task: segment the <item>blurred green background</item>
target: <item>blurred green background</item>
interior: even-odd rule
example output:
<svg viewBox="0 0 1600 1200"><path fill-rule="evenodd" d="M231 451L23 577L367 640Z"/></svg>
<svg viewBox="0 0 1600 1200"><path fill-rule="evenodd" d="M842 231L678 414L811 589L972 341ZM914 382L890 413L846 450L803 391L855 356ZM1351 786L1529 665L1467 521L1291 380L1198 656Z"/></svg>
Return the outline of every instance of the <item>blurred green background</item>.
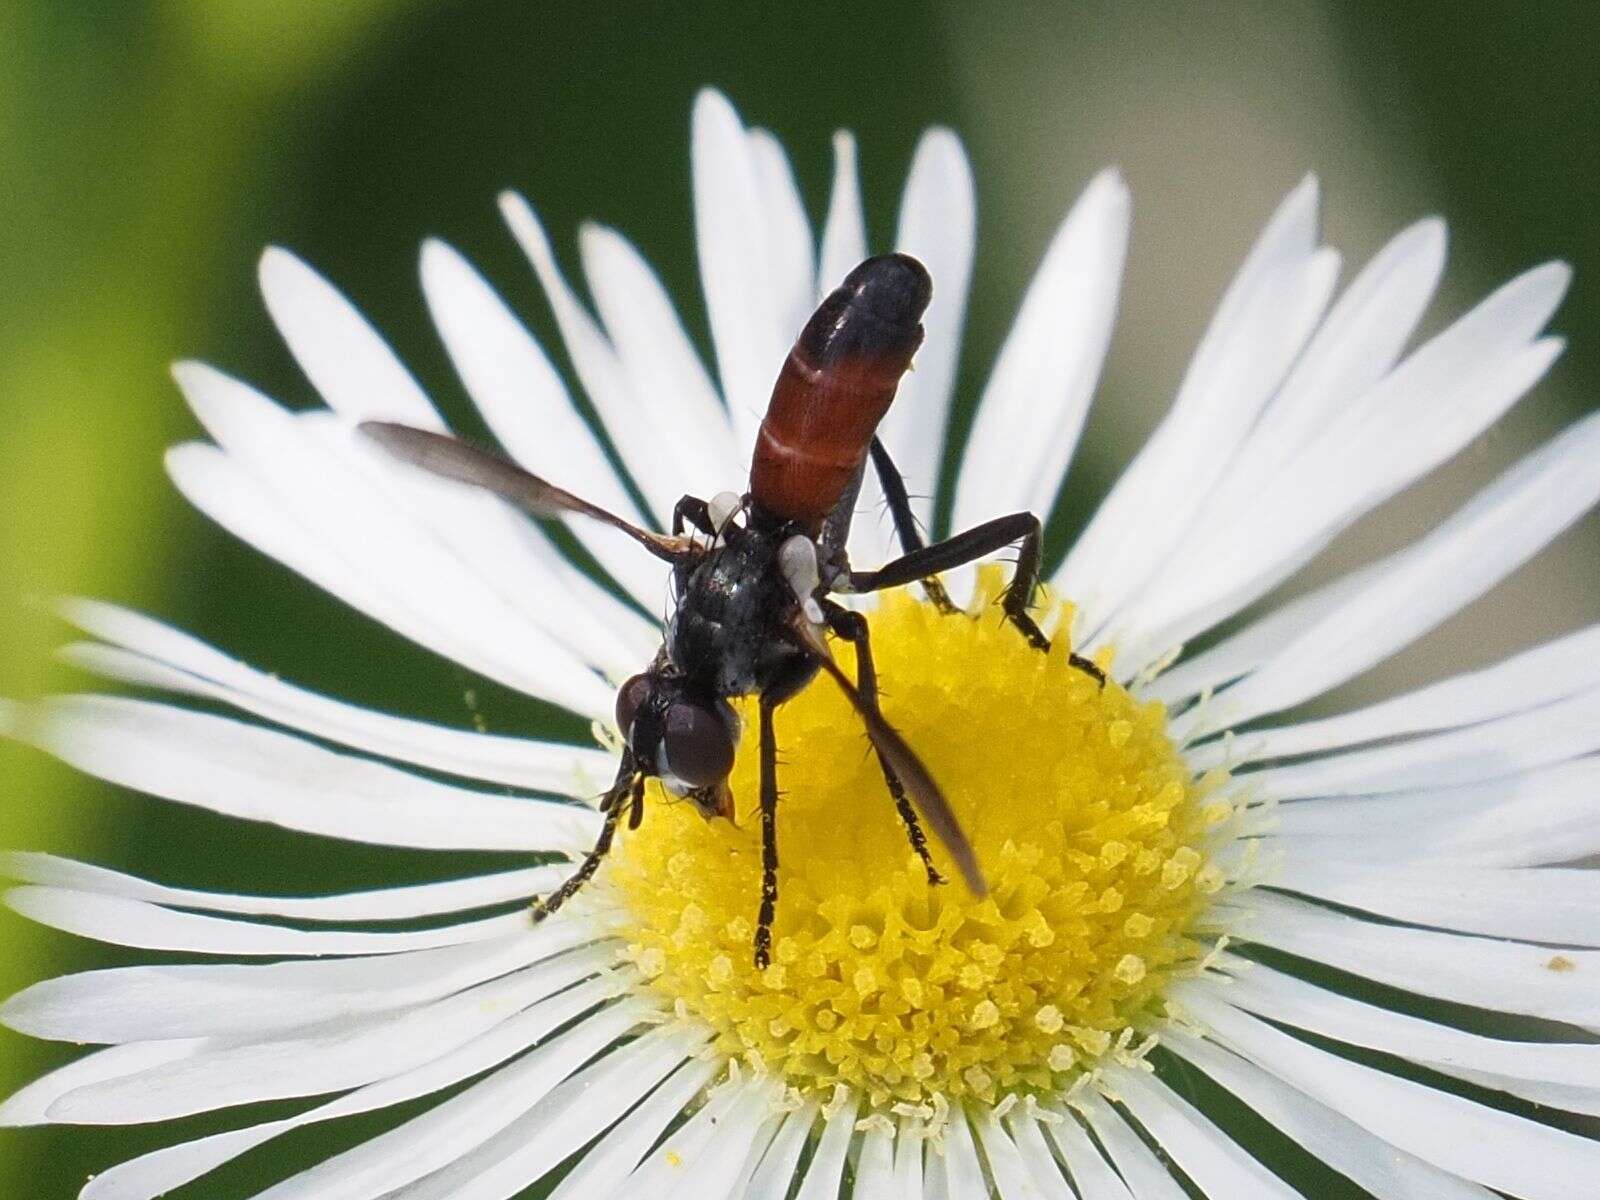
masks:
<svg viewBox="0 0 1600 1200"><path fill-rule="evenodd" d="M980 240L961 395L973 397L1052 226L1096 167L1120 162L1135 189L1135 238L1111 367L1053 536L1064 539L1162 410L1226 280L1272 205L1309 168L1323 174L1329 237L1355 265L1403 223L1432 210L1451 219L1453 260L1440 311L1454 312L1509 274L1550 256L1574 262L1578 280L1555 325L1572 343L1553 376L1517 414L1431 483L1342 540L1319 570L1338 570L1426 527L1489 473L1595 402L1600 365L1600 161L1592 142L1600 121L1600 9L1584 2L1489 6L1347 0L1222 5L1016 4L611 5L497 2L194 0L73 4L11 0L0 15L0 695L25 696L72 684L50 653L67 636L46 605L60 593L93 593L157 613L285 676L369 703L465 724L469 690L491 729L548 728L545 712L406 647L211 528L180 502L161 472L161 448L196 432L165 372L174 357L204 357L297 405L310 402L254 291L255 255L269 241L293 247L348 290L452 414L466 406L424 313L414 274L419 240L440 234L474 259L554 347L549 316L493 207L497 190L514 185L538 205L569 263L577 221L591 215L621 227L657 265L704 345L686 174L688 110L695 89L711 82L786 141L814 215L825 205L832 129L858 131L871 232L884 245L917 131L939 121L965 137L979 177ZM361 886L442 869L391 853L331 847L172 810L79 778L36 754L0 744L0 845L50 849L201 886L304 889ZM1592 518L1486 603L1348 690L1355 699L1495 655L1595 617L1600 538ZM101 1166L174 1138L174 1131L0 1131L0 1199L68 1196ZM43 976L138 958L34 929L0 914L0 994ZM246 1162L182 1194L243 1196L357 1129L286 1142L276 1161ZM0 1030L0 1093L71 1056Z"/></svg>

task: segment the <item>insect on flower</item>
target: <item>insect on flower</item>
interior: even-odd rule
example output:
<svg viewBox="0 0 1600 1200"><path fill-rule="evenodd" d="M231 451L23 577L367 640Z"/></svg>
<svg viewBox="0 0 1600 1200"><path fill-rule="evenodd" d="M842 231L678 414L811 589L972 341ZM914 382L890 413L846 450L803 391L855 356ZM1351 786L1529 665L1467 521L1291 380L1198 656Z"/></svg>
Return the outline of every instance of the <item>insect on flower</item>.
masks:
<svg viewBox="0 0 1600 1200"><path fill-rule="evenodd" d="M881 712L866 617L834 601L830 594L871 592L918 582L942 612L956 611L935 576L1016 543L1020 557L1001 603L1008 620L1041 652L1050 643L1028 612L1040 571L1041 523L1033 512L1010 513L928 546L920 536L902 478L876 432L920 343L933 285L925 268L909 255L869 257L811 315L782 368L757 437L747 494L679 499L670 536L647 531L538 478L498 456L437 433L384 422L367 422L362 429L395 456L431 473L486 489L542 518L576 512L618 528L672 566L677 605L665 628L663 646L649 667L622 684L615 719L625 742L616 778L600 803L605 820L593 850L563 885L534 906L537 920L554 913L594 875L610 850L624 813L632 830L642 822L646 778L655 777L710 817L734 815L728 779L740 730L729 697L759 696L762 892L753 948L757 967L769 965L777 895L778 756L773 711L825 671L845 693L866 727L886 784L931 885L944 882L928 851L924 821L946 847L975 896L987 891L977 856L934 778ZM852 570L844 548L868 458L882 483L903 555L875 571ZM825 634L849 641L856 651L857 677L853 683L831 657ZM1105 683L1094 662L1072 654L1072 665Z"/></svg>

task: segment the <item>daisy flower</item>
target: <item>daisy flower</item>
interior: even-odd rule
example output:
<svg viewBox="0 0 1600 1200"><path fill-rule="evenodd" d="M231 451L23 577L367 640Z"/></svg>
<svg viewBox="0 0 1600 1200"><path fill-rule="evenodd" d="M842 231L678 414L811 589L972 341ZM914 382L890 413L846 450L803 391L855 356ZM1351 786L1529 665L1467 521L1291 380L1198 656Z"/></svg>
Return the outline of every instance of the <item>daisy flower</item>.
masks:
<svg viewBox="0 0 1600 1200"><path fill-rule="evenodd" d="M555 1197L1181 1200L1301 1195L1256 1153L1265 1127L1326 1172L1381 1198L1593 1197L1600 1153L1565 1114L1600 1114L1600 875L1563 866L1600 848L1600 626L1368 707L1311 720L1280 717L1379 663L1483 594L1585 512L1600 495L1600 417L1576 422L1401 551L1283 603L1260 605L1350 524L1462 450L1544 375L1562 344L1543 332L1569 280L1561 263L1523 273L1431 338L1416 335L1445 263L1444 225L1428 218L1401 232L1339 290L1339 254L1319 241L1316 182L1288 194L1229 285L1168 415L1110 492L1034 607L1054 646L1039 655L993 603L1010 570L994 564L945 579L961 610L942 613L916 589L864 599L890 718L947 793L988 875L989 895L929 886L843 694L824 680L780 709L782 883L770 966L749 953L760 877L754 737L740 747L731 779L738 821L711 819L655 790L590 887L544 923L527 906L567 878L601 828L594 801L616 774L615 689L657 651L669 572L614 529L574 517L569 531L616 586L597 584L543 530L494 498L393 462L355 432L370 419L443 430L442 419L393 351L335 288L285 250L268 251L259 275L268 311L327 409L292 412L213 367L183 362L175 377L209 438L171 450L172 480L218 524L395 632L481 675L593 721L590 745L488 735L367 710L254 669L156 620L98 602L69 603L82 666L168 697L72 696L4 709L6 728L89 774L181 804L355 843L506 854L500 873L304 898L207 893L40 854L10 855L13 909L73 934L199 960L92 971L36 984L0 1009L13 1030L102 1047L23 1089L0 1107L6 1125L147 1123L277 1100L302 1104L121 1163L83 1188L95 1200L157 1197L302 1127L408 1104L414 1116L262 1193L273 1200L509 1198L545 1181ZM422 290L458 374L500 446L527 468L639 524L665 529L680 495L743 490L754 434L779 366L811 309L867 252L853 141L841 134L824 230L814 235L780 144L708 92L693 110L693 216L715 363L703 363L654 272L615 230L583 229L581 300L527 202L507 194L502 212L543 287L598 431L579 414L561 374L488 282L442 242L422 248ZM1053 238L997 357L949 491L954 529L1017 510L1051 511L1080 434L1112 332L1131 214L1126 183L1111 170L1092 180ZM901 202L896 247L925 263L935 284L923 348L880 432L915 492L936 492L974 247L974 183L958 140L934 129L919 144ZM848 546L854 564L872 567L897 553L870 472ZM1072 648L1110 673L1104 688L1069 661Z"/></svg>

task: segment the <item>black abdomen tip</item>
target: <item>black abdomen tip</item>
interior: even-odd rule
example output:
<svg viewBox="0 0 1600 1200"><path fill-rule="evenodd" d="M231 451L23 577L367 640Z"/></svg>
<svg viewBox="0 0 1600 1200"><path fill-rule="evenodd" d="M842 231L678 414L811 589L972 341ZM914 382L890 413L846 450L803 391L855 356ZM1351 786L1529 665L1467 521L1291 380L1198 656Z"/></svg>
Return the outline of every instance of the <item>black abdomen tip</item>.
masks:
<svg viewBox="0 0 1600 1200"><path fill-rule="evenodd" d="M912 326L919 322L931 299L932 281L926 269L917 259L905 254L894 253L867 258L847 275L839 290L849 296L851 303L869 311L882 320L895 325Z"/></svg>

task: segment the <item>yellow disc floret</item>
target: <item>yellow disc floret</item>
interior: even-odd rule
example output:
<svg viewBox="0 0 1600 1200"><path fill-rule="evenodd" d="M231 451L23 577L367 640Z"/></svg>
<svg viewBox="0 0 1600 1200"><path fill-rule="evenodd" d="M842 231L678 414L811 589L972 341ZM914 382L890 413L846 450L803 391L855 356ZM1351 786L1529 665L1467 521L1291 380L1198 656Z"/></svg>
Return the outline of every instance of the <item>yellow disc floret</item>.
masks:
<svg viewBox="0 0 1600 1200"><path fill-rule="evenodd" d="M606 870L622 901L628 954L662 998L713 1027L720 1051L775 1073L804 1094L826 1099L843 1083L877 1107L973 1097L992 1102L1008 1094L1060 1094L1107 1052L1128 1052L1174 974L1193 967L1209 949L1196 934L1197 918L1222 878L1205 857L1208 828L1223 807L1204 802L1215 781L1196 782L1165 732L1165 711L1069 666L1064 636L1046 656L1031 648L991 603L1000 575L986 571L978 618L946 615L906 593L889 594L869 616L885 714L929 765L975 847L992 892L980 901L967 891L937 844L934 858L953 882L931 888L888 793L860 722L836 687L823 677L778 711L780 888L772 965L758 972L750 946L761 886L754 705L742 709L748 730L731 779L738 823L712 820L654 787L644 827L622 840ZM841 665L854 672L849 645L835 644Z"/></svg>

